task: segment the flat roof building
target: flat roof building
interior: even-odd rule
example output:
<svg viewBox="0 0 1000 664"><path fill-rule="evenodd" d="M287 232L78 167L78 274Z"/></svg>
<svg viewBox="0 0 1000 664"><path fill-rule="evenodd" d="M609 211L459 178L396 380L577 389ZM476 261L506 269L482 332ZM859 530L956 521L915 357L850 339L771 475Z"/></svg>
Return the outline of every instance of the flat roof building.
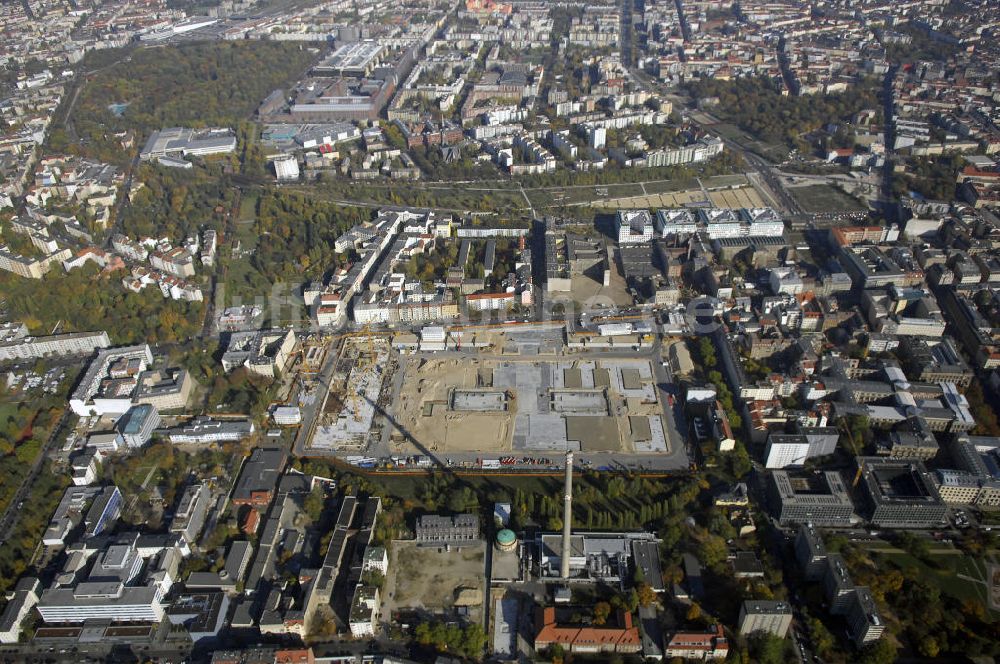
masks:
<svg viewBox="0 0 1000 664"><path fill-rule="evenodd" d="M769 491L772 508L781 525L809 523L824 526L846 526L851 524L854 511L854 505L839 473L832 471L809 473L792 473L781 470L771 472Z"/></svg>
<svg viewBox="0 0 1000 664"><path fill-rule="evenodd" d="M876 457L858 457L857 462L861 470L861 485L865 516L877 527L896 528L933 528L945 523L946 508L927 470L921 461L901 461L887 460Z"/></svg>
<svg viewBox="0 0 1000 664"><path fill-rule="evenodd" d="M745 600L741 607L739 618L739 630L741 634L746 635L758 632L763 632L775 635L783 639L786 635L791 624L792 616L791 606L787 602L772 600Z"/></svg>
<svg viewBox="0 0 1000 664"><path fill-rule="evenodd" d="M468 545L480 540L479 517L474 514L461 514L453 516L430 515L420 516L416 528L416 540L420 545L442 546L446 545L457 546Z"/></svg>

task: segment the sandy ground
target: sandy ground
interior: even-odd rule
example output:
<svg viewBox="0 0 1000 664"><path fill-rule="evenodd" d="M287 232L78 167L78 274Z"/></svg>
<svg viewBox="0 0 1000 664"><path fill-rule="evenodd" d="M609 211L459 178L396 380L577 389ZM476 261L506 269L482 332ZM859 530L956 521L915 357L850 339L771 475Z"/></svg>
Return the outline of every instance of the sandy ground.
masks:
<svg viewBox="0 0 1000 664"><path fill-rule="evenodd" d="M437 611L452 607L458 590L464 588L483 589L485 582L484 569L485 543L481 542L472 547L442 551L436 548L421 548L411 541L393 541L391 548L391 555L386 590L393 595L386 601L386 609L392 611L408 608L420 608ZM482 607L472 608L472 620L480 620Z"/></svg>
<svg viewBox="0 0 1000 664"><path fill-rule="evenodd" d="M431 451L478 451L485 450L510 451L513 416L516 411L516 400L509 402L509 410L504 413L456 413L446 410L450 388L473 388L477 386L477 371L481 363L458 359L430 360L412 358L406 361L404 379L395 411L397 419L415 442L393 447L401 452L413 452L414 444ZM424 416L425 408L433 408L431 416Z"/></svg>
<svg viewBox="0 0 1000 664"><path fill-rule="evenodd" d="M705 194L699 188L686 191L611 199L593 202L592 206L603 208L659 208L682 207L689 204L705 200ZM712 204L717 207L730 208L753 207L763 207L764 203L757 191L750 187L742 187L733 190L709 191L709 198Z"/></svg>

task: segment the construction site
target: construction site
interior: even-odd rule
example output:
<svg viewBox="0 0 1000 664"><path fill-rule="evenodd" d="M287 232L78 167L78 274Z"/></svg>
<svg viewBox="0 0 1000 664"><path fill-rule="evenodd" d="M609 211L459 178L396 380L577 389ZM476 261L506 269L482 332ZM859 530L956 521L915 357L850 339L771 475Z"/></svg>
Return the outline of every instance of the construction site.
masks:
<svg viewBox="0 0 1000 664"><path fill-rule="evenodd" d="M560 452L568 449L589 452L659 453L669 451L651 363L640 359L585 360L489 358L440 358L415 357L404 360L398 396L392 400L392 419L397 423L391 437L392 454L455 453Z"/></svg>
<svg viewBox="0 0 1000 664"><path fill-rule="evenodd" d="M373 426L377 412L384 409L389 396L384 394L387 384L390 349L386 339L369 334L347 338L341 346L331 381L330 388L322 407L310 447L319 450L351 452L359 452L367 446L370 436L380 437L381 431Z"/></svg>

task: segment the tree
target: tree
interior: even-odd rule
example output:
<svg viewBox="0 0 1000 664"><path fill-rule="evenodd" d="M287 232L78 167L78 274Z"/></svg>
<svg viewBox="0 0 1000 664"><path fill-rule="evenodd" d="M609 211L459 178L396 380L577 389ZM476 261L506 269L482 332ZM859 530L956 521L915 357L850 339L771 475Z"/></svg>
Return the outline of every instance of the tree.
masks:
<svg viewBox="0 0 1000 664"><path fill-rule="evenodd" d="M609 603L603 601L595 604L593 610L593 624L600 626L605 624L611 612L611 607Z"/></svg>
<svg viewBox="0 0 1000 664"><path fill-rule="evenodd" d="M322 515L325 504L326 497L325 490L322 484L317 484L303 502L303 511L312 523L318 523Z"/></svg>
<svg viewBox="0 0 1000 664"><path fill-rule="evenodd" d="M861 660L862 664L892 664L896 661L897 653L897 648L893 642L888 638L882 638L867 647L863 650Z"/></svg>
<svg viewBox="0 0 1000 664"><path fill-rule="evenodd" d="M786 647L787 641L773 634L759 631L754 633L749 637L748 642L750 650L751 660L760 664L782 664L787 661L790 661L786 657Z"/></svg>
<svg viewBox="0 0 1000 664"><path fill-rule="evenodd" d="M922 656L933 659L939 655L940 651L940 646L936 639L932 635L927 635L921 639L918 646L918 650Z"/></svg>
<svg viewBox="0 0 1000 664"><path fill-rule="evenodd" d="M650 606L656 603L658 598L656 593L647 583L640 583L637 588L637 593L638 601L641 606Z"/></svg>

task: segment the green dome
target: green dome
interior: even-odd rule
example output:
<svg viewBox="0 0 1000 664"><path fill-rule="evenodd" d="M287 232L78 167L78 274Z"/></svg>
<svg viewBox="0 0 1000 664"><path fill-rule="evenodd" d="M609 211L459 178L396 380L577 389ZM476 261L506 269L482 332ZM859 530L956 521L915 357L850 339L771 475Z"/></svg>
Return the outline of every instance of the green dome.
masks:
<svg viewBox="0 0 1000 664"><path fill-rule="evenodd" d="M513 543L516 539L516 535L512 530L508 529L501 529L497 534L497 539L498 543L506 545Z"/></svg>

